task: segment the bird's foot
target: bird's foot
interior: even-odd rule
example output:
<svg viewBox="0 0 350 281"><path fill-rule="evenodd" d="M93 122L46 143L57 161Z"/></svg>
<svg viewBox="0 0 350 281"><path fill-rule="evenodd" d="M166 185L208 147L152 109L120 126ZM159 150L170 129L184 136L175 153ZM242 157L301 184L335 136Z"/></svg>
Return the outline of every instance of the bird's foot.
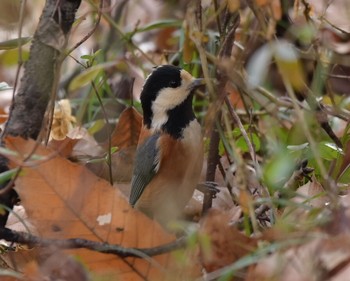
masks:
<svg viewBox="0 0 350 281"><path fill-rule="evenodd" d="M198 184L196 189L204 193L210 192L212 196L213 199L216 198L217 193L221 192L220 191L220 190L217 186L219 185L215 182L211 181L205 181L207 182L200 183Z"/></svg>

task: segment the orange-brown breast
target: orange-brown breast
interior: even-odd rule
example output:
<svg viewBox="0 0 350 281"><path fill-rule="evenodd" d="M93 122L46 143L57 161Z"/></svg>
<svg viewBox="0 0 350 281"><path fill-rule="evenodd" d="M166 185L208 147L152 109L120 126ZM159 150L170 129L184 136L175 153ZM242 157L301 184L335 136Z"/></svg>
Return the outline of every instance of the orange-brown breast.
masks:
<svg viewBox="0 0 350 281"><path fill-rule="evenodd" d="M202 138L199 125L195 124L195 131L191 127L191 132L187 138L176 140L169 135L164 133L160 137L157 144L160 149L160 165L157 173L145 189L135 207L141 210L151 217L155 218L159 221L164 224L171 220L178 218L191 197L195 188L198 183L203 161L203 149ZM144 131L139 140L144 140L151 133Z"/></svg>

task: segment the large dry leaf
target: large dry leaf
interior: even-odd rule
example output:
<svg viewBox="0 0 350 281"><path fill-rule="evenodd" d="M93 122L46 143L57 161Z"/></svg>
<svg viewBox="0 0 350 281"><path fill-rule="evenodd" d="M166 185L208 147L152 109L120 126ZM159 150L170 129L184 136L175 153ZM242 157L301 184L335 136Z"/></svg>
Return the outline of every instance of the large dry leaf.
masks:
<svg viewBox="0 0 350 281"><path fill-rule="evenodd" d="M130 183L132 176L133 167L134 163L134 156L136 152L136 147L127 147L129 148L124 148L111 155L112 177L114 183ZM109 181L110 177L109 170L109 164L105 161L100 161L96 162L87 162L86 167L96 175L104 179Z"/></svg>
<svg viewBox="0 0 350 281"><path fill-rule="evenodd" d="M256 247L256 240L246 236L233 226L230 224L232 218L236 219L236 216L231 212L224 212L212 209L208 212L207 216L203 219L199 232L201 236L209 238L210 246L202 245L200 255L204 267L209 273L231 264L253 251ZM237 208L237 212L241 212Z"/></svg>
<svg viewBox="0 0 350 281"><path fill-rule="evenodd" d="M137 144L142 122L142 117L133 107L129 107L122 112L119 118L119 121L113 133L112 138L112 146L116 146L120 149L132 146L136 146Z"/></svg>
<svg viewBox="0 0 350 281"><path fill-rule="evenodd" d="M23 168L23 173L16 181L16 189L29 216L41 236L47 238L81 238L118 244L124 247L135 247L142 248L158 246L174 240L173 236L164 232L160 226L129 206L127 202L118 189L112 187L105 181L98 178L85 168L60 157L50 150L39 146L35 151L35 155L46 156L46 160L40 159L37 163L32 162L31 167ZM132 258L121 259L115 256L93 252L83 249L71 251L73 254L79 256L90 269L97 272L108 271L120 274L121 280L142 280L146 279L157 280L161 274L159 268L142 259ZM31 152L36 145L34 141L27 141L17 138L8 138L7 147L18 152L23 158ZM169 255L163 255L153 258L162 267L167 268Z"/></svg>

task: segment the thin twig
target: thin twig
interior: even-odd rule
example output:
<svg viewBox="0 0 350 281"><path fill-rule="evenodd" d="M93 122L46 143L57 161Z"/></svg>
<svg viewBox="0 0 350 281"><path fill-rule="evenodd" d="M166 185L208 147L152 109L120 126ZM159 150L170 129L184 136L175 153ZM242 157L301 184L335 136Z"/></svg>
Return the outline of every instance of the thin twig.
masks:
<svg viewBox="0 0 350 281"><path fill-rule="evenodd" d="M255 169L259 175L260 169L259 164L257 160L255 151L252 144L244 127L239 117L233 108L227 96L225 96L225 102L231 116L234 121L239 128L246 143L248 147L251 158L254 163Z"/></svg>
<svg viewBox="0 0 350 281"><path fill-rule="evenodd" d="M316 143L306 122L302 121L305 120L304 114L297 102L297 99L293 89L289 81L283 77L282 78L285 86L288 93L292 100L296 115L301 122L301 125L303 132L307 139L310 145L310 148L312 152L316 162L319 167L320 174L325 181L325 187L328 189L330 197L335 204L334 205L335 207L337 200L338 202L337 195L337 188L333 179L329 177L329 176L322 160L319 154Z"/></svg>
<svg viewBox="0 0 350 281"><path fill-rule="evenodd" d="M185 237L180 238L170 243L155 247L149 248L126 248L119 245L100 242L80 238L62 239L49 239L43 238L27 233L14 231L7 228L0 228L0 238L10 242L18 243L30 246L31 247L56 247L59 249L76 249L83 248L97 252L116 255L123 258L128 257L136 257L141 258L155 256L167 253L184 247L186 243Z"/></svg>
<svg viewBox="0 0 350 281"><path fill-rule="evenodd" d="M19 79L19 76L21 68L23 64L22 45L22 39L21 41L22 35L22 30L24 18L24 10L26 6L26 0L25 0L21 2L20 13L19 17L19 21L18 38L19 38L18 45L18 62L16 72L15 80L13 90L12 101L12 105L14 102L14 97L16 92Z"/></svg>
<svg viewBox="0 0 350 281"><path fill-rule="evenodd" d="M93 28L77 43L69 50L67 52L65 55L66 58L69 55L76 49L91 37L94 33L99 25L102 15L103 6L104 2L104 0L100 0L100 3L98 9L98 17L96 22Z"/></svg>
<svg viewBox="0 0 350 281"><path fill-rule="evenodd" d="M100 105L105 119L107 131L108 142L107 161L108 168L109 172L109 181L111 185L113 185L113 181L112 162L112 154L111 150L112 142L112 138L110 130L110 124L109 122L107 113L104 106L101 98L98 92L98 90L95 83L92 80L91 84L94 90L96 96Z"/></svg>
<svg viewBox="0 0 350 281"><path fill-rule="evenodd" d="M213 3L214 3L214 7L216 16L217 26L220 36L222 35L222 28L221 24L220 15L218 11L219 9L217 0L214 0Z"/></svg>
<svg viewBox="0 0 350 281"><path fill-rule="evenodd" d="M212 130L210 139L210 143L207 168L206 181L215 181L215 174L216 168L220 158L219 153L219 149L220 135L217 129L218 123L220 122L222 113L219 109L216 114L215 119L212 126ZM223 41L221 48L218 55L220 59L229 58L231 54L236 30L239 25L239 17L237 17L235 21L230 30ZM225 87L227 82L228 78L225 72L217 71L217 80L219 81L219 85L217 87L217 108L219 108L223 101L226 95ZM202 212L204 213L211 207L213 194L209 191L204 193L203 206Z"/></svg>
<svg viewBox="0 0 350 281"><path fill-rule="evenodd" d="M157 65L158 64L139 47L134 43L132 42L131 38L128 38L111 16L108 15L104 13L102 13L102 17L118 32L122 39L123 39L126 41L127 45L131 46L133 49L138 51L146 60L155 65ZM90 3L93 5L94 5L94 3Z"/></svg>

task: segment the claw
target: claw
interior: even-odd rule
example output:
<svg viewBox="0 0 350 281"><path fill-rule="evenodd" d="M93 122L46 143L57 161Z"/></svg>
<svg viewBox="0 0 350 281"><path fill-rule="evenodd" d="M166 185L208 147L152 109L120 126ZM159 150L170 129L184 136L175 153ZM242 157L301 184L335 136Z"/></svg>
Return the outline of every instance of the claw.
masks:
<svg viewBox="0 0 350 281"><path fill-rule="evenodd" d="M197 190L202 191L200 192L205 193L209 191L212 195L213 200L215 197L216 199L216 194L220 192L220 189L216 187L219 185L215 182L211 181L205 181L207 182L199 183L197 186Z"/></svg>

